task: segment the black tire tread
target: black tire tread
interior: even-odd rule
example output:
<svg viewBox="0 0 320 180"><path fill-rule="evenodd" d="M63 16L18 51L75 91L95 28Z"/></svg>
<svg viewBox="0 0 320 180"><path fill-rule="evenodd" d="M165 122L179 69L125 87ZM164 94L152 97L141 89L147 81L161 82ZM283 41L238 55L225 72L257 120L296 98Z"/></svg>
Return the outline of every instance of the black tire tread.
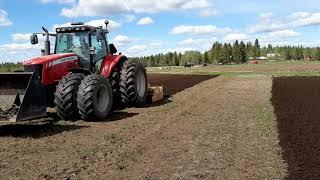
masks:
<svg viewBox="0 0 320 180"><path fill-rule="evenodd" d="M120 85L121 71L123 67L123 65L126 59L121 59L112 71L109 77L109 80L112 88L113 94L113 101L114 99L113 105L114 103L113 109L122 109L121 93L120 89Z"/></svg>
<svg viewBox="0 0 320 180"><path fill-rule="evenodd" d="M136 84L135 79L137 68L138 67L140 66L145 73L146 71L144 67L140 62L132 60L127 60L123 65L123 67L121 71L120 80L120 89L122 104L124 104L128 106L139 106L142 104L138 104L142 102L137 102L137 97L138 97L136 93Z"/></svg>
<svg viewBox="0 0 320 180"><path fill-rule="evenodd" d="M84 119L87 119L92 118L93 114L93 90L95 90L91 87L101 78L101 75L87 75L82 81L79 87L77 98L79 113Z"/></svg>
<svg viewBox="0 0 320 180"><path fill-rule="evenodd" d="M78 113L76 97L77 97L77 92L82 79L84 78L84 74L74 73L70 73L61 79L56 87L54 103L55 104L55 108L57 112L58 116L64 119L73 119L77 118L79 114Z"/></svg>
<svg viewBox="0 0 320 180"><path fill-rule="evenodd" d="M79 89L77 95L77 102L79 113L84 120L88 120L99 119L96 115L94 111L94 95L95 85L102 79L100 78L105 78L104 76L100 75L87 75L82 81L79 87ZM110 92L111 90L111 85L109 85L110 87Z"/></svg>

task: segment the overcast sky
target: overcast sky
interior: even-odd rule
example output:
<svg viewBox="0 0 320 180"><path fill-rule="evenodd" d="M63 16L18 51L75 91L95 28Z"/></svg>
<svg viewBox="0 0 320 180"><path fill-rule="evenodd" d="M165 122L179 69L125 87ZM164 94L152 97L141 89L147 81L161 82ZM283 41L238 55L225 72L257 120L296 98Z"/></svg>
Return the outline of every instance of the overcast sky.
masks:
<svg viewBox="0 0 320 180"><path fill-rule="evenodd" d="M105 18L110 20L110 28L109 41L115 44L120 51L130 56L139 56L171 51L197 50L202 51L208 50L214 41L227 42L232 42L236 39L247 41L252 41L256 38L260 39L262 45L270 43L276 45L294 45L315 46L320 45L320 0L207 0L26 0L0 0L0 60L9 61L22 61L40 54L41 45L32 46L29 42L29 37L32 32L41 32L41 25L54 32L54 27L76 21L81 21L93 25L102 25Z"/></svg>

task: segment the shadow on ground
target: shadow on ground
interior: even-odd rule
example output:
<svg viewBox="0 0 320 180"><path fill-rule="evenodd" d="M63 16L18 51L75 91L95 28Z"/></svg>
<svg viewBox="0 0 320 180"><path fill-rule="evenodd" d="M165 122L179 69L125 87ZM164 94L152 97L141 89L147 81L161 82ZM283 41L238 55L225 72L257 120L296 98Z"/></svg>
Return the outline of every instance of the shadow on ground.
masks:
<svg viewBox="0 0 320 180"><path fill-rule="evenodd" d="M99 120L85 120L88 122L109 122L118 121L128 118L138 115L140 113L131 113L123 111L117 111L115 112L114 112L110 115L109 115L107 119Z"/></svg>
<svg viewBox="0 0 320 180"><path fill-rule="evenodd" d="M20 124L4 125L0 126L0 137L9 137L30 138L39 138L51 136L62 133L68 131L72 131L84 128L88 128L90 126L71 125L55 124L52 122L45 122L47 123L29 124Z"/></svg>
<svg viewBox="0 0 320 180"><path fill-rule="evenodd" d="M289 174L288 179L320 179L320 77L282 77L273 79L272 95L272 99L271 99L277 119L280 142L282 149L284 160L288 163L289 169Z"/></svg>

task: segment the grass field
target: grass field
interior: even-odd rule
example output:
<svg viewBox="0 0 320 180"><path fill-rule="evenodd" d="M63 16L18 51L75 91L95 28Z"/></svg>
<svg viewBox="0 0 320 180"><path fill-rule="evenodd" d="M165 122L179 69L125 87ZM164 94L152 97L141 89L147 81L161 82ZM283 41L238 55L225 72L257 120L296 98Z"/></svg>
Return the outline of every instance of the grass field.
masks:
<svg viewBox="0 0 320 180"><path fill-rule="evenodd" d="M219 66L215 65L211 65L206 67L198 66L187 68L179 66L180 67L156 67L148 68L148 72L159 73L167 73L198 74L218 75L233 76L241 75L244 76L264 76L268 77L277 76L320 76L320 62L316 61L311 62L301 61L269 61L258 64L253 64L231 65L223 65Z"/></svg>
<svg viewBox="0 0 320 180"><path fill-rule="evenodd" d="M279 78L279 76L320 76L320 63L316 62L269 62L263 64L198 67L188 68L178 67L148 68L150 85L164 85L167 97L162 102L140 108L131 108L116 112L108 119L98 122L87 122L79 120L75 122L63 121L53 124L19 125L0 125L0 179L63 179L67 178L76 179L287 179L317 179L320 175L319 157L320 145L319 126L317 122L320 92L320 77L311 77Z"/></svg>

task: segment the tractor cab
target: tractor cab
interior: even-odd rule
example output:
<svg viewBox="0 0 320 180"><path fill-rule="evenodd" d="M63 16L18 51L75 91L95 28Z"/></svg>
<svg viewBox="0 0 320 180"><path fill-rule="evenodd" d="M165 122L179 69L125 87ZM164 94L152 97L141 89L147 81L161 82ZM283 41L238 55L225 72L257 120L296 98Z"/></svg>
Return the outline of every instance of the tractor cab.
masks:
<svg viewBox="0 0 320 180"><path fill-rule="evenodd" d="M81 68L87 69L91 72L100 70L102 62L108 53L116 53L115 47L111 44L109 48L106 35L109 31L102 28L102 26L96 27L85 25L82 23L73 23L68 27L60 27L56 28L56 34L51 34L44 28L42 29L46 32L42 35L47 35L47 39L45 42L45 46L44 55L50 55L50 45L49 36L55 36L56 40L54 54L58 54L75 53L79 57L80 63ZM38 44L37 32L31 36L31 44ZM108 25L108 21L105 21L106 26ZM110 52L110 48L113 51L114 52Z"/></svg>

